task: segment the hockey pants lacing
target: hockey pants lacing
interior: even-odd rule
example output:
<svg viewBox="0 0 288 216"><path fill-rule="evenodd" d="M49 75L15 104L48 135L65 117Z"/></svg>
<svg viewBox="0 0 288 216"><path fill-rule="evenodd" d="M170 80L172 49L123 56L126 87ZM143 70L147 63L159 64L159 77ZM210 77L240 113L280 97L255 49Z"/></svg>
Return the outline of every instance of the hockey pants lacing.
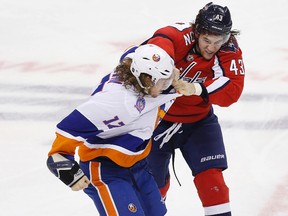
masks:
<svg viewBox="0 0 288 216"><path fill-rule="evenodd" d="M182 126L182 123L174 123L174 124L162 133L154 137L155 142L156 141L160 139L160 138L164 136L161 143L159 147L160 150L166 142L167 143L170 139L171 139L173 135L177 133ZM181 186L181 184L176 174L174 163L175 159L175 150L173 145L172 147L172 166L175 177L177 180L179 185Z"/></svg>
<svg viewBox="0 0 288 216"><path fill-rule="evenodd" d="M181 128L182 124L183 123L174 123L174 124L162 133L157 135L157 136L154 137L155 142L156 141L158 140L165 135L165 136L162 141L159 147L161 149L165 143L167 143L175 133L177 133L180 128Z"/></svg>

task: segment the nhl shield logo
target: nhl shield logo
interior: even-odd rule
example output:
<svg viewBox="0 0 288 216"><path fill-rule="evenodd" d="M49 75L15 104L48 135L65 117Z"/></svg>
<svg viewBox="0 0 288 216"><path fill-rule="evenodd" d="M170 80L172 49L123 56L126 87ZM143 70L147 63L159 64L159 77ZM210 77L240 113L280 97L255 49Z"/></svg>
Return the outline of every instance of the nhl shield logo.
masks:
<svg viewBox="0 0 288 216"><path fill-rule="evenodd" d="M195 59L194 58L193 55L188 55L186 58L187 61L191 61Z"/></svg>
<svg viewBox="0 0 288 216"><path fill-rule="evenodd" d="M137 212L137 208L135 204L131 203L128 205L128 210L133 213Z"/></svg>

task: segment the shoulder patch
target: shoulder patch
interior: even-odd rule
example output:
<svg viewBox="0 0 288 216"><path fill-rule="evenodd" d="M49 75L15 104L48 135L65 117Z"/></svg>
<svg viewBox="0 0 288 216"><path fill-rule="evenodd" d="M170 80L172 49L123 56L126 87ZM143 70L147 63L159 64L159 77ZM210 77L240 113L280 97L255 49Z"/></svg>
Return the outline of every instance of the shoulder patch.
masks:
<svg viewBox="0 0 288 216"><path fill-rule="evenodd" d="M224 45L221 49L221 51L226 52L233 52L235 53L239 48L236 38L233 36L232 36L225 46Z"/></svg>
<svg viewBox="0 0 288 216"><path fill-rule="evenodd" d="M139 112L140 114L141 112L145 107L145 103L146 105L145 99L143 97L139 96L137 99L135 106L135 107Z"/></svg>

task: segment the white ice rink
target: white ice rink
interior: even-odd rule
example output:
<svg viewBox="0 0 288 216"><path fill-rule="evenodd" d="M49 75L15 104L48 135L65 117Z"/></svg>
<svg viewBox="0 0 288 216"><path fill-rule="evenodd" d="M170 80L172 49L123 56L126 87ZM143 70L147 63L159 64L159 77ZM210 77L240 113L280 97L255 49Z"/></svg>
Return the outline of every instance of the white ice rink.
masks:
<svg viewBox="0 0 288 216"><path fill-rule="evenodd" d="M196 14L208 1L192 0L169 1L165 0L152 1L122 0L117 1L81 0L0 0L0 171L0 216L94 216L98 215L93 203L83 192L73 192L51 174L46 167L47 154L54 139L55 125L77 105L87 98L91 90L102 75L108 73L115 66L122 51L130 45L140 43L151 35L158 28L175 22L193 20ZM221 122L228 155L229 169L224 174L231 193L231 204L234 216L288 216L288 38L288 0L262 0L222 1L218 0L213 2L229 6L234 23L233 27L242 30L238 41L242 49L246 70L246 83L243 95L239 102L228 108L214 107ZM176 152L176 171L182 184L180 188L172 174L172 186L167 198L168 216L202 216L203 210L194 187L191 174L180 153Z"/></svg>

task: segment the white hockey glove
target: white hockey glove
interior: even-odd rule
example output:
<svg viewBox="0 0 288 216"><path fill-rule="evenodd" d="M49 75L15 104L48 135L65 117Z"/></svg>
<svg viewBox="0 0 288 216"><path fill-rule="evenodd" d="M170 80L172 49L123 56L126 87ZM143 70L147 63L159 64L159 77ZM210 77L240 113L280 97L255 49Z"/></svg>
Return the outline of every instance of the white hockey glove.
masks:
<svg viewBox="0 0 288 216"><path fill-rule="evenodd" d="M200 96L206 104L207 103L209 102L209 95L205 86L201 83L190 83L181 79L179 79L180 73L179 69L176 68L176 66L173 70L173 76L174 74L172 85L166 90L164 91L169 92L174 88L175 91L185 96L189 96L193 95Z"/></svg>
<svg viewBox="0 0 288 216"><path fill-rule="evenodd" d="M201 95L202 91L201 85L198 83L189 83L185 81L180 79L181 80L174 80L172 84L176 91L177 92L186 96L197 95Z"/></svg>
<svg viewBox="0 0 288 216"><path fill-rule="evenodd" d="M77 191L85 188L88 187L89 183L89 179L85 176L79 165L76 161L70 160L66 158L60 154L57 153L52 155L47 159L47 166L51 172L74 191Z"/></svg>

